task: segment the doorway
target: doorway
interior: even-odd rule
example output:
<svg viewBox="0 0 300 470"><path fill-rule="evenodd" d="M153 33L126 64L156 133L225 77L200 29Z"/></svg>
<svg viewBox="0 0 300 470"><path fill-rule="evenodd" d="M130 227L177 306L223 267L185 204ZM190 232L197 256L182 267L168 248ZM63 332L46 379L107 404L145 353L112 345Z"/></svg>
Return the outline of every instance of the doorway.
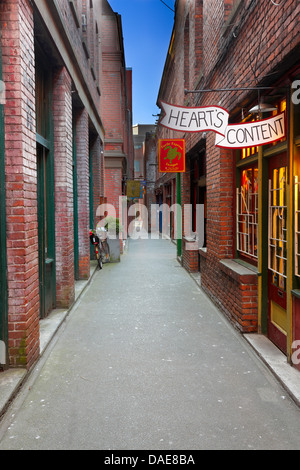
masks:
<svg viewBox="0 0 300 470"><path fill-rule="evenodd" d="M269 222L268 227L269 231L268 246L268 337L278 348L286 354L287 352L287 295L286 291L287 273L287 155L284 153L272 158L269 162Z"/></svg>
<svg viewBox="0 0 300 470"><path fill-rule="evenodd" d="M54 224L54 201L51 197L52 189L52 174L50 162L49 149L37 143L37 177L38 185L37 189L38 205L38 235L39 257L39 282L40 304L40 318L46 317L51 310L55 307L55 262L54 255L55 251Z"/></svg>

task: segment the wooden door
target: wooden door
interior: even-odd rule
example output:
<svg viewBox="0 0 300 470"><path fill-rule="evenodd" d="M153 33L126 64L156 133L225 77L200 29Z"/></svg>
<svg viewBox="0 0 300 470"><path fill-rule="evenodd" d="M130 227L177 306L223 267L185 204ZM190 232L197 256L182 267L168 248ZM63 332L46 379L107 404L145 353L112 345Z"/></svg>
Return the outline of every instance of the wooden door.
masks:
<svg viewBox="0 0 300 470"><path fill-rule="evenodd" d="M271 159L269 163L269 252L268 279L268 336L271 341L286 354L287 348L287 300L286 289L287 267L287 196L286 192L287 186L287 157L285 153Z"/></svg>

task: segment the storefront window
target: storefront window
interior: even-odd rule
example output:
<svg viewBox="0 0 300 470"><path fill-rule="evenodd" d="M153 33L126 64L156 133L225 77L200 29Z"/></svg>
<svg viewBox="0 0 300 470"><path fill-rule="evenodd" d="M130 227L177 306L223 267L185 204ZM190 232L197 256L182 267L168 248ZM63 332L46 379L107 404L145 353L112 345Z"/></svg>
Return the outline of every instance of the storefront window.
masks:
<svg viewBox="0 0 300 470"><path fill-rule="evenodd" d="M286 288L287 264L287 231L286 222L287 218L286 187L286 167L281 167L273 170L272 175L272 179L270 180L269 195L270 206L269 207L269 268L272 273L272 283L279 288L285 290Z"/></svg>
<svg viewBox="0 0 300 470"><path fill-rule="evenodd" d="M241 257L245 257L249 261L257 260L257 246L258 224L258 169L255 165L246 169L241 172L241 186L236 191L236 214L237 236L237 250Z"/></svg>

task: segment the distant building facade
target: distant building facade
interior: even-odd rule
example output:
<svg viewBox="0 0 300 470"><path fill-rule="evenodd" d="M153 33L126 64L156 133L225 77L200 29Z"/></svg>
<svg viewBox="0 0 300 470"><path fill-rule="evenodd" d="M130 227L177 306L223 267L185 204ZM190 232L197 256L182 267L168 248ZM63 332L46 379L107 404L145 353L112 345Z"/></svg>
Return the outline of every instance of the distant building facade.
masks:
<svg viewBox="0 0 300 470"><path fill-rule="evenodd" d="M155 180L156 152L156 141L155 139L156 125L148 124L137 124L133 126L134 154L134 179L141 183L140 201L147 210L145 213L146 220L145 225L147 227L147 231L151 231L151 205L155 205L155 198L154 194Z"/></svg>
<svg viewBox="0 0 300 470"><path fill-rule="evenodd" d="M133 175L134 170L133 165L133 159L134 151L132 133L132 70L126 67L125 58L121 17L119 14L114 12L109 4L106 0L102 0L103 7L101 25L102 63L102 80L103 86L101 98L101 107L103 116L103 120L106 132L104 145L106 202L115 208L115 216L119 218L120 214L119 209L119 197L126 194L126 179L130 179Z"/></svg>

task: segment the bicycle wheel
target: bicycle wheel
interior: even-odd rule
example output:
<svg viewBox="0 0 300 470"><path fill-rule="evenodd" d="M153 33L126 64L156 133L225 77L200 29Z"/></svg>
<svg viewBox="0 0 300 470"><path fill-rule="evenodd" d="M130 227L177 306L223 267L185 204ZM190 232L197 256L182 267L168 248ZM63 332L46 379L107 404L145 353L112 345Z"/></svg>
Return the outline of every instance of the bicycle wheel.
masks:
<svg viewBox="0 0 300 470"><path fill-rule="evenodd" d="M106 240L102 245L103 246L104 258L106 263L110 262L110 251L109 246Z"/></svg>
<svg viewBox="0 0 300 470"><path fill-rule="evenodd" d="M101 270L103 266L101 253L100 248L100 247L98 244L95 248L96 257L99 269Z"/></svg>

